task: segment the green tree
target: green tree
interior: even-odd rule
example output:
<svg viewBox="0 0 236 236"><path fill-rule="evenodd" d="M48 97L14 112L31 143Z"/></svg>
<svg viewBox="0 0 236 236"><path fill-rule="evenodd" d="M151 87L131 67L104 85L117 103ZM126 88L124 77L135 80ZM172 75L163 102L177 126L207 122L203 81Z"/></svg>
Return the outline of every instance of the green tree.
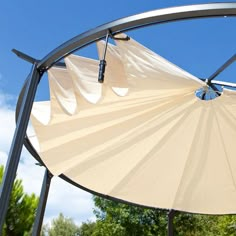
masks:
<svg viewBox="0 0 236 236"><path fill-rule="evenodd" d="M149 236L155 235L162 236L166 236L167 232L167 212L164 210L153 210L132 206L111 201L98 197L94 197L95 206L96 206L95 214L97 218L96 224L93 230L92 236L124 236L128 235L133 236L140 236L138 235ZM236 216L222 216L206 215L192 214L177 212L174 218L174 226L175 236L216 236L236 236Z"/></svg>
<svg viewBox="0 0 236 236"><path fill-rule="evenodd" d="M102 198L98 197L94 197L95 206L97 207L95 214L97 218L97 224L93 235L116 236L125 236L127 235L132 236L141 235L145 236L160 235L166 235L167 222L166 219L166 211L160 210L155 210L138 207L112 201L106 200Z"/></svg>
<svg viewBox="0 0 236 236"><path fill-rule="evenodd" d="M178 236L202 236L202 235L206 236L210 236L219 235L218 233L217 226L217 216L211 216L205 215L193 214L178 212L175 217L174 221L175 235Z"/></svg>
<svg viewBox="0 0 236 236"><path fill-rule="evenodd" d="M71 219L65 218L61 213L56 220L53 220L51 228L45 227L44 234L42 235L56 236L54 235L63 236L72 236L76 235L81 236L138 236L166 236L167 232L167 211L163 210L154 210L115 202L98 197L94 197L94 201L96 208L94 212L97 219L96 222L88 222L84 223L78 228ZM236 236L236 216L231 215L227 216L202 215L179 212L176 212L174 219L174 226L175 236L222 236Z"/></svg>
<svg viewBox="0 0 236 236"><path fill-rule="evenodd" d="M175 218L175 235L178 236L216 236L214 235L221 236L236 236L236 216L234 215L223 215L219 216L215 215L202 215L196 214L178 213L176 217Z"/></svg>
<svg viewBox="0 0 236 236"><path fill-rule="evenodd" d="M226 216L219 216L218 219L217 223L217 227L219 234L219 235L226 236L236 236L236 216L234 215L228 215Z"/></svg>
<svg viewBox="0 0 236 236"><path fill-rule="evenodd" d="M85 222L79 227L79 231L78 235L81 236L92 236L94 233L97 226L97 223L95 222Z"/></svg>
<svg viewBox="0 0 236 236"><path fill-rule="evenodd" d="M3 231L3 235L10 236L14 236L25 235L29 234L30 231L32 227L34 221L35 213L38 203L38 198L34 195L36 194L27 195L29 194L24 193L23 185L22 184L22 180L16 179L14 183L9 205L7 213L4 227ZM0 184L2 181L4 171L4 167L0 165Z"/></svg>
<svg viewBox="0 0 236 236"><path fill-rule="evenodd" d="M75 236L79 235L79 227L75 224L71 218L65 218L61 212L58 217L52 221L52 226L46 230L49 236Z"/></svg>

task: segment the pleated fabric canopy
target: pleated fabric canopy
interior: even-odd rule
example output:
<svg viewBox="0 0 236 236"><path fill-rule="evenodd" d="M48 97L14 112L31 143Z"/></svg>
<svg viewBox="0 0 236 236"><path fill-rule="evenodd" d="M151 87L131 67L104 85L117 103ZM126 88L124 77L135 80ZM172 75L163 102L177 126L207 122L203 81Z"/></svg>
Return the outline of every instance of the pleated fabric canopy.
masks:
<svg viewBox="0 0 236 236"><path fill-rule="evenodd" d="M65 58L66 68L52 67L48 72L48 76L50 88L50 101L34 102L31 119L39 146L38 151L42 160L53 175L63 175L75 183L94 192L125 201L149 207L173 209L190 212L214 214L236 213L236 147L234 143L236 139L236 92L228 90L224 90L222 95L212 100L201 100L196 95L196 91L206 85L201 80L178 67L132 39L127 41L121 40L115 40L116 45L108 45L106 57L107 64L104 83L98 83L99 61L74 55ZM98 54L101 59L105 42L98 42Z"/></svg>

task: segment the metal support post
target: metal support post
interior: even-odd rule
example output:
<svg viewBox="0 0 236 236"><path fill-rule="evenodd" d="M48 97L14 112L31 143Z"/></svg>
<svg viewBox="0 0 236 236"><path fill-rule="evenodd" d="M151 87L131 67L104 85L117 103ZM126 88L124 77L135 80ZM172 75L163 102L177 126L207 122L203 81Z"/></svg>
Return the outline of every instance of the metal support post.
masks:
<svg viewBox="0 0 236 236"><path fill-rule="evenodd" d="M39 202L36 214L35 220L34 222L32 235L35 236L39 236L40 234L43 221L44 214L48 196L49 189L50 187L51 179L53 176L46 168L45 172L42 186L40 196Z"/></svg>
<svg viewBox="0 0 236 236"><path fill-rule="evenodd" d="M173 223L175 212L172 208L168 213L168 236L174 236L174 225Z"/></svg>
<svg viewBox="0 0 236 236"><path fill-rule="evenodd" d="M19 118L17 121L16 127L9 154L4 174L0 191L0 235L1 235L5 218L9 203L10 197L16 174L17 169L19 162L22 149L30 115L34 99L39 81L40 81L41 75L37 69L37 64L34 64L32 68L31 72L28 77L28 80L22 103L19 114Z"/></svg>

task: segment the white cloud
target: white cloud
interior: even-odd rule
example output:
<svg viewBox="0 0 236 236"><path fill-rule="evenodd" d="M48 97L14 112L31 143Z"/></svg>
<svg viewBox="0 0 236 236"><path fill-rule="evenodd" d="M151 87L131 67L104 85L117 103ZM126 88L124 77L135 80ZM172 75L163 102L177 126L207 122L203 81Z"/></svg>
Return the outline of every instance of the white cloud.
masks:
<svg viewBox="0 0 236 236"><path fill-rule="evenodd" d="M0 151L5 151L9 149L13 135L14 129L15 129L14 114L13 110L10 109L6 107L1 107L0 105L0 124L1 128L0 137ZM1 96L0 99L1 101Z"/></svg>
<svg viewBox="0 0 236 236"><path fill-rule="evenodd" d="M0 107L3 108L9 108L9 109L13 107L11 104L11 102L15 102L16 101L16 97L13 97L15 96L8 94L4 94L0 89ZM0 77L1 79L1 75L0 73Z"/></svg>
<svg viewBox="0 0 236 236"><path fill-rule="evenodd" d="M66 216L71 218L78 224L79 224L88 220L94 219L93 212L93 203L91 195L73 186L59 178L53 176L51 183L48 199L44 220L44 223L49 223L52 219L57 217L61 211ZM10 147L13 135L15 128L15 113L13 107L9 104L14 98L1 92L0 93L0 164L6 164L7 157ZM37 162L28 152L24 147L22 153L21 158L17 173L17 177L23 180L24 189L28 193L36 193L38 196L40 193L45 168L34 164Z"/></svg>

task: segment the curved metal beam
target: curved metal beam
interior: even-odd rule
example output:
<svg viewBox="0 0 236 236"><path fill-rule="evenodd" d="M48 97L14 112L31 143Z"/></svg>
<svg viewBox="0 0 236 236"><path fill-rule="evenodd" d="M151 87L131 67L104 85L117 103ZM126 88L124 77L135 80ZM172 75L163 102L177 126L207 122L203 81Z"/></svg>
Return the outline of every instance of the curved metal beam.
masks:
<svg viewBox="0 0 236 236"><path fill-rule="evenodd" d="M236 16L236 3L210 3L208 4L203 4L184 6L174 7L161 9L147 12L123 18L113 21L109 23L105 24L81 34L71 39L60 46L51 52L41 60L38 64L38 69L42 71L46 70L66 56L81 48L90 44L105 37L108 30L114 34L146 26L174 21L184 20L188 19L209 17L230 16Z"/></svg>
<svg viewBox="0 0 236 236"><path fill-rule="evenodd" d="M29 82L29 78L27 77L24 83L18 98L16 106L15 117L15 122L17 123L19 118L20 110L22 106L22 103L24 98L25 92L26 94L27 85ZM24 140L24 145L26 148L35 159L41 163L39 164L41 164L46 167L46 166L43 162L39 155L31 143L28 137L27 132L26 132Z"/></svg>

